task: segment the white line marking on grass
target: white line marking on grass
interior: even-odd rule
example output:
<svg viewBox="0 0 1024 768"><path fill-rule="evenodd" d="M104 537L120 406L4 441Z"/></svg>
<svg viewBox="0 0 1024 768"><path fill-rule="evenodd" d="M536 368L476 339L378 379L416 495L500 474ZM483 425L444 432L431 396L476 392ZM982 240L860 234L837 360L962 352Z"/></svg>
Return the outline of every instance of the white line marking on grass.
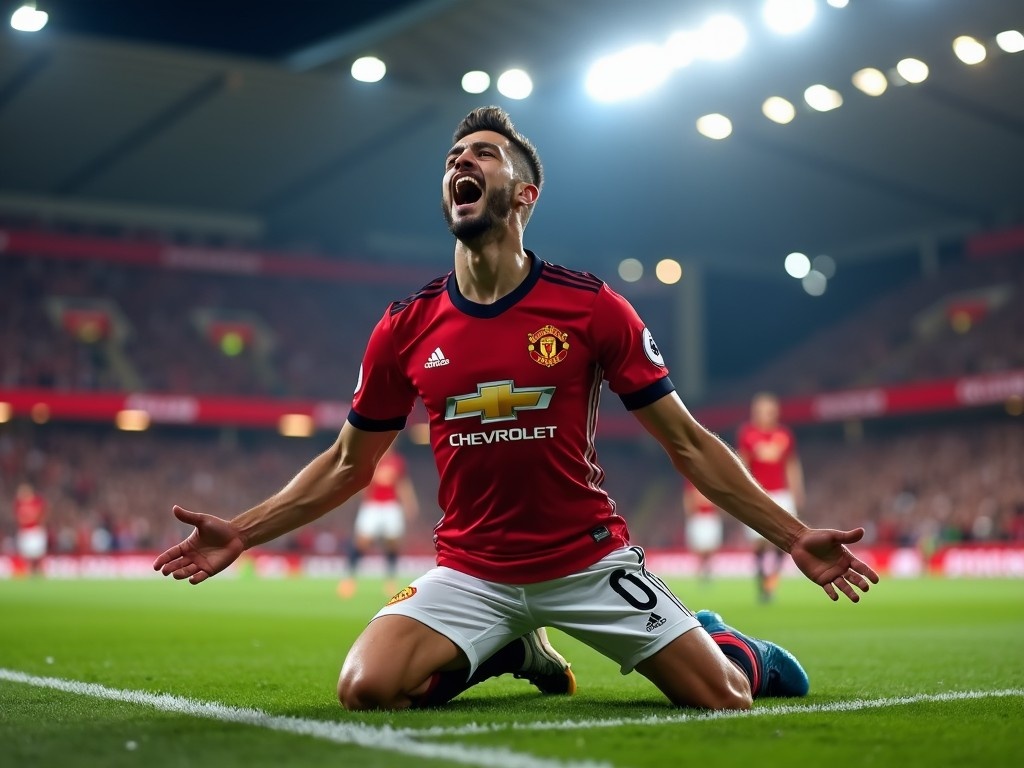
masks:
<svg viewBox="0 0 1024 768"><path fill-rule="evenodd" d="M416 733L407 729L402 731L388 726L377 727L358 723L325 721L273 715L258 709L235 707L178 696L112 688L101 685L51 677L40 677L0 667L0 680L126 703L147 706L162 711L240 724L378 750L466 765L502 768L611 768L610 763L590 761L564 761L542 758L501 748L483 748L452 744L420 743L413 740Z"/></svg>
<svg viewBox="0 0 1024 768"><path fill-rule="evenodd" d="M628 726L662 726L672 724L746 718L803 714L849 712L925 703L938 703L989 698L1023 697L1024 689L1003 689L992 691L974 691L952 692L871 699L858 699L821 704L799 705L770 705L747 710L731 710L665 715L653 715L637 718L612 718L608 719L490 723L445 727L441 726L422 729L395 729L398 736L418 738L482 734L506 731L542 731L579 730Z"/></svg>

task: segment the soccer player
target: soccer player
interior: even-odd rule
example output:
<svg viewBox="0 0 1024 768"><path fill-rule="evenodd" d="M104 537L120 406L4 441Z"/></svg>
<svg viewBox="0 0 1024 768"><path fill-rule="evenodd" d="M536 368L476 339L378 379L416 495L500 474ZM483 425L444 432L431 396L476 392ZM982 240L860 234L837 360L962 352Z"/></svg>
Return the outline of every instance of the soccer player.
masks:
<svg viewBox="0 0 1024 768"><path fill-rule="evenodd" d="M721 547L723 539L723 524L719 508L693 485L687 482L683 495L686 518L686 537L687 547L699 557L698 576L703 582L709 582L711 578L711 561L714 554Z"/></svg>
<svg viewBox="0 0 1024 768"><path fill-rule="evenodd" d="M38 575L42 573L42 564L48 550L48 536L46 526L46 501L29 482L23 482L18 485L15 495L14 513L17 530L16 542L18 553L26 563L30 574Z"/></svg>
<svg viewBox="0 0 1024 768"><path fill-rule="evenodd" d="M406 522L410 522L418 515L418 504L415 490L407 472L405 459L391 445L377 464L372 478L364 493L355 519L353 540L349 549L349 574L339 583L338 592L343 598L351 598L356 593L356 578L359 561L377 541L383 547L387 565L387 591L390 595L397 588L395 582L400 543L405 531Z"/></svg>
<svg viewBox="0 0 1024 768"><path fill-rule="evenodd" d="M804 495L803 471L796 448L796 440L791 430L779 422L779 402L775 395L763 391L751 399L750 420L739 428L737 435L737 449L741 459L748 468L752 476L781 508L795 516L803 505ZM747 536L753 544L759 600L770 603L774 596L783 562L782 552L751 526Z"/></svg>
<svg viewBox="0 0 1024 768"><path fill-rule="evenodd" d="M790 553L802 571L835 601L841 592L854 602L879 576L846 548L864 532L810 529L770 500L727 446L693 419L675 392L660 350L634 309L597 277L546 262L523 246L523 232L542 192L542 167L535 149L499 107L476 109L460 122L444 161L441 194L443 211L455 241L454 270L388 307L369 338L348 419L334 445L306 466L275 496L230 520L174 507L177 518L196 527L190 536L155 559L154 568L197 585L222 570L243 552L323 515L364 487L419 397L428 410L443 516L434 531L438 566L414 581L379 611L348 651L337 686L341 704L351 710L439 706L481 680L507 672L528 679L545 693L571 694L576 683L568 663L547 642L544 626L558 627L617 662L623 673L638 670L676 704L713 709L748 709L754 697L806 694L808 678L794 657L778 646L740 633L709 610L695 616L646 566L644 550L631 543L625 520L601 486L603 475L593 446L603 379L670 455L675 466L715 503Z"/></svg>

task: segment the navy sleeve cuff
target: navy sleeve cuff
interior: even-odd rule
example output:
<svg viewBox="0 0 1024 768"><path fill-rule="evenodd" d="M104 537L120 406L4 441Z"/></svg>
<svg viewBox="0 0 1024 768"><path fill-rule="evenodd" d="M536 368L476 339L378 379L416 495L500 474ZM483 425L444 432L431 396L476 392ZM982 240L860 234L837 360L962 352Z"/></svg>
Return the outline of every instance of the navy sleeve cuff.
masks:
<svg viewBox="0 0 1024 768"><path fill-rule="evenodd" d="M665 376L640 390L632 393L620 395L620 399L627 410L632 411L650 405L676 389L669 376Z"/></svg>
<svg viewBox="0 0 1024 768"><path fill-rule="evenodd" d="M364 431L375 432L400 431L406 427L407 417L403 416L384 420L372 419L358 414L354 409L350 409L347 416L347 421L355 427Z"/></svg>

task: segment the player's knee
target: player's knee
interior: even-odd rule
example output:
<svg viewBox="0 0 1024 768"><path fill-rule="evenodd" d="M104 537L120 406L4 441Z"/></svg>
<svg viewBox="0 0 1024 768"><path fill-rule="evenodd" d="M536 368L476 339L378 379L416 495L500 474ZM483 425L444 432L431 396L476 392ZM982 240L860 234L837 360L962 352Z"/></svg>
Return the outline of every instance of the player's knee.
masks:
<svg viewBox="0 0 1024 768"><path fill-rule="evenodd" d="M675 705L685 707L693 707L717 711L722 710L746 710L752 707L752 699L749 688L737 687L728 680L716 682L699 686L699 690L687 690L685 696L681 697L669 696Z"/></svg>
<svg viewBox="0 0 1024 768"><path fill-rule="evenodd" d="M408 697L402 695L392 682L381 677L363 672L351 672L343 671L339 678L337 691L339 702L344 709L351 711L357 711L405 708L409 706Z"/></svg>

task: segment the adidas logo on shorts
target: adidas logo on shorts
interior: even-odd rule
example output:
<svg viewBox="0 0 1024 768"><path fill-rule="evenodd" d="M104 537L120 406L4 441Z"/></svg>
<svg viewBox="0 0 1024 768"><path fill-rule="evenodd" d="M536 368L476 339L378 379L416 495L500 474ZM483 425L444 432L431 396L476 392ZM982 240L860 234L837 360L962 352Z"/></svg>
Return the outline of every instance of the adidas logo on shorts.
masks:
<svg viewBox="0 0 1024 768"><path fill-rule="evenodd" d="M646 631L651 632L666 623L666 619L657 614L652 612L646 624Z"/></svg>

